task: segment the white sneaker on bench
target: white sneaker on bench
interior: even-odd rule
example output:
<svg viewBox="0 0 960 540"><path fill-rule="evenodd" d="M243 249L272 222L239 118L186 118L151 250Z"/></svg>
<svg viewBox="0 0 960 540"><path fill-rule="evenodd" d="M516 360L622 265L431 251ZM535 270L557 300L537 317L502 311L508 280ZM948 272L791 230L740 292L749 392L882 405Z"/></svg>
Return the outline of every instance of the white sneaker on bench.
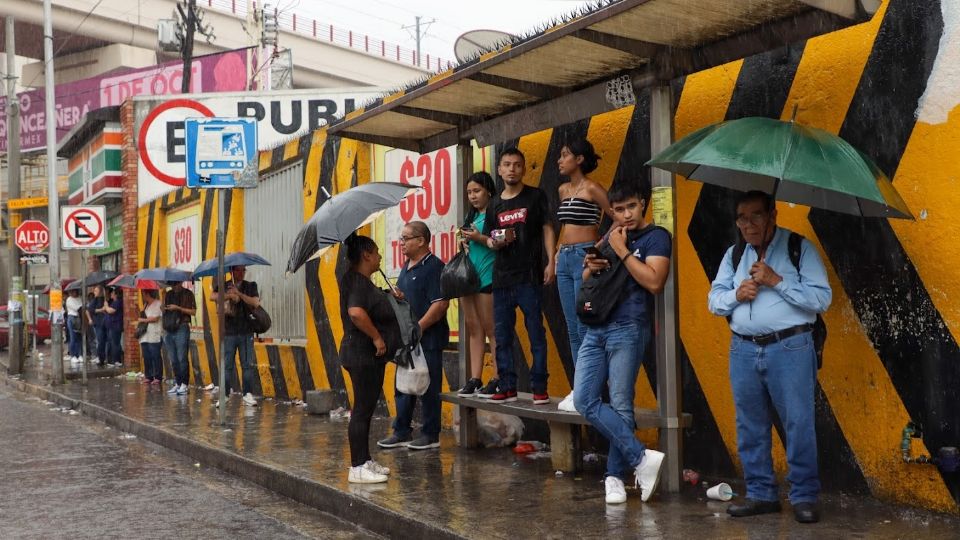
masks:
<svg viewBox="0 0 960 540"><path fill-rule="evenodd" d="M574 395L571 390L571 393L564 398L558 405L558 410L566 412L577 412L574 403Z"/></svg>

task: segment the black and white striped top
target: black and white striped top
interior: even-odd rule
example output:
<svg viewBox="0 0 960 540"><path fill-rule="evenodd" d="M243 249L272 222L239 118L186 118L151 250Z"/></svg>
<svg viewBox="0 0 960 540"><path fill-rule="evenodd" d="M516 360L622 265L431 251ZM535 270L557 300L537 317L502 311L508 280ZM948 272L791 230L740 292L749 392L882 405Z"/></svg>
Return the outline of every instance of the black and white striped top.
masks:
<svg viewBox="0 0 960 540"><path fill-rule="evenodd" d="M596 202L574 197L561 200L557 214L559 220L561 224L566 224L586 226L598 225L601 217L601 209Z"/></svg>

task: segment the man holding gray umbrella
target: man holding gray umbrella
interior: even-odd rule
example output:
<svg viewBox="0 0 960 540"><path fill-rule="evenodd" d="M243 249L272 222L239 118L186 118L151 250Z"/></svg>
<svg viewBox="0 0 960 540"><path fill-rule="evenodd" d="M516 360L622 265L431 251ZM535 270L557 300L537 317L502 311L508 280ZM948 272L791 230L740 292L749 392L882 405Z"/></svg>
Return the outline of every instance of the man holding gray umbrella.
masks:
<svg viewBox="0 0 960 540"><path fill-rule="evenodd" d="M736 224L744 241L727 249L709 294L709 308L712 313L727 317L733 334L730 348L729 367L735 405L738 447L747 488L746 501L729 506L726 512L735 518L781 511L771 452L771 431L774 411L784 425L790 490L789 497L797 522L811 523L819 521L818 498L820 487L815 426L815 397L817 362L813 331L817 316L829 307L832 295L825 268L814 246L809 241L776 225L777 210L772 195L759 191L750 191L741 196L736 207Z"/></svg>

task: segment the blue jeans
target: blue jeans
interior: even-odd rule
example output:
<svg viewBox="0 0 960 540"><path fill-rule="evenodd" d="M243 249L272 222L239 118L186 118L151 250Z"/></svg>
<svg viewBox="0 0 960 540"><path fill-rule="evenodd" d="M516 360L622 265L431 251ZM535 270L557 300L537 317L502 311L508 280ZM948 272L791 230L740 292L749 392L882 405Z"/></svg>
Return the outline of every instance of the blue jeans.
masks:
<svg viewBox="0 0 960 540"><path fill-rule="evenodd" d="M122 345L121 346L122 328L107 327L107 342L106 351L107 361L111 363L122 363L123 358Z"/></svg>
<svg viewBox="0 0 960 540"><path fill-rule="evenodd" d="M421 396L410 395L396 391L395 397L397 414L393 424L393 432L400 437L404 438L412 433L411 425L416 402L419 396L421 400L422 423L421 434L434 438L438 438L440 431L441 405L440 394L442 379L442 349L427 349L423 349L430 376L430 383L426 392Z"/></svg>
<svg viewBox="0 0 960 540"><path fill-rule="evenodd" d="M587 242L560 246L557 258L557 265L556 278L562 308L566 323L574 368L576 368L579 349L588 328L580 322L576 313L576 299L582 283L583 263L586 254L585 248L593 246L594 242Z"/></svg>
<svg viewBox="0 0 960 540"><path fill-rule="evenodd" d="M496 347L496 361L501 391L517 390L517 378L513 355L514 331L516 320L516 307L520 308L524 315L524 319L533 358L533 366L530 373L532 390L537 393L546 391L547 381L547 348L545 331L542 320L541 297L542 286L526 283L493 289L494 310Z"/></svg>
<svg viewBox="0 0 960 540"><path fill-rule="evenodd" d="M188 360L189 340L190 335L189 326L184 324L180 326L176 332L169 332L165 335L163 340L174 374L176 384L189 384L189 364Z"/></svg>
<svg viewBox="0 0 960 540"><path fill-rule="evenodd" d="M764 501L779 500L771 453L772 414L775 409L785 429L786 451L789 470L787 478L791 485L789 498L792 504L817 501L820 488L815 427L815 407L816 361L811 332L806 332L763 347L733 335L730 348L730 376L735 404L738 447L747 487L747 497Z"/></svg>
<svg viewBox="0 0 960 540"><path fill-rule="evenodd" d="M143 342L140 343L144 364L144 371L145 379L149 381L154 379L158 380L162 379L161 342Z"/></svg>
<svg viewBox="0 0 960 540"><path fill-rule="evenodd" d="M107 360L106 349L107 351L108 335L107 328L102 324L94 325L94 329L96 334L96 352L98 360L102 364Z"/></svg>
<svg viewBox="0 0 960 540"><path fill-rule="evenodd" d="M225 372L225 386L224 391L228 396L231 389L231 382L236 368L234 359L237 352L239 352L241 369L241 387L239 391L243 394L253 392L253 380L255 367L255 357L252 334L245 334L241 335L228 335L224 336Z"/></svg>
<svg viewBox="0 0 960 540"><path fill-rule="evenodd" d="M82 337L79 331L74 330L74 325L79 326L79 317L75 315L70 315L67 317L68 345L68 355L72 357L78 357L82 356L82 352L81 348L82 344Z"/></svg>
<svg viewBox="0 0 960 540"><path fill-rule="evenodd" d="M641 364L641 356L650 338L650 328L635 321L616 321L600 326L589 326L580 350L574 383L574 406L610 443L607 465L607 475L621 477L640 463L645 452L645 447L635 436L634 398L636 381ZM603 403L601 397L604 385L609 387L610 403Z"/></svg>

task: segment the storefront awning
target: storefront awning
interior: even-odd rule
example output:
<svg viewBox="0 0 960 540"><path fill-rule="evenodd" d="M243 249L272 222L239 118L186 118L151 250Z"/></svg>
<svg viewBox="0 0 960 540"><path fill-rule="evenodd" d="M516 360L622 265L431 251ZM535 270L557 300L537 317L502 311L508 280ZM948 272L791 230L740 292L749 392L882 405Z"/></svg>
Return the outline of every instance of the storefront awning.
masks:
<svg viewBox="0 0 960 540"><path fill-rule="evenodd" d="M608 98L608 91L631 87L634 92L682 76L868 20L877 11L881 0L617 0L599 2L597 6L451 69L414 84L350 114L327 127L329 134L423 153L475 139L481 147L622 107L622 99Z"/></svg>

